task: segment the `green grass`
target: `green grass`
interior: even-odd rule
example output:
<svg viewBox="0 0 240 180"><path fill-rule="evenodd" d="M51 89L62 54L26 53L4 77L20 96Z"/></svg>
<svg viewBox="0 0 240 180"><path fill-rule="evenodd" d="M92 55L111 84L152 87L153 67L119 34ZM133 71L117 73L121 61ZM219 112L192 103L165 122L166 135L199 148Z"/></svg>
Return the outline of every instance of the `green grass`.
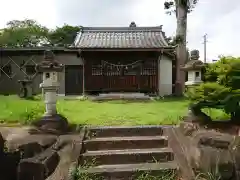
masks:
<svg viewBox="0 0 240 180"><path fill-rule="evenodd" d="M154 101L150 102L133 102L129 103L122 101L96 102L77 100L67 100L59 99L57 106L58 112L66 116L71 123L81 124L96 125L145 125L168 124L177 124L180 120L182 116L186 115L188 108L189 101L183 99L172 99ZM35 119L39 117L43 114L45 109L43 100L39 99L31 100L27 100L21 99L16 96L0 96L0 107L1 111L0 115L0 119L2 123L16 123L27 124L31 122ZM211 115L217 116L221 115L222 112L212 113Z"/></svg>

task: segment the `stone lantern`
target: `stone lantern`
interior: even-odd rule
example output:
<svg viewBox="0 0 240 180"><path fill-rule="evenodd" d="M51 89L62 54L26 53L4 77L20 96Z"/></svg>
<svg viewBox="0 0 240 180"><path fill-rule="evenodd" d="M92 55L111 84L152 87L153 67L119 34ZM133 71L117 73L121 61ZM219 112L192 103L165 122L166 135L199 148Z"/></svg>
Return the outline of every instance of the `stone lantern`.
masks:
<svg viewBox="0 0 240 180"><path fill-rule="evenodd" d="M198 85L198 84L202 83L202 70L204 66L204 64L203 62L199 60L199 51L197 50L192 50L190 54L190 61L187 62L184 67L180 68L183 70L187 72L187 76L188 80L185 83L186 86Z"/></svg>
<svg viewBox="0 0 240 180"><path fill-rule="evenodd" d="M64 65L59 63L55 60L53 52L49 50L46 50L44 54L44 58L42 62L41 63L36 65L36 70L38 73L42 73L43 78L43 82L40 84L40 88L42 88L44 93L45 106L46 108L45 113L42 118L38 121L37 121L36 125L43 130L54 131L67 131L68 125L67 119L61 115L57 113L56 105L57 101L57 91L59 87L58 76L59 72L62 72L64 69Z"/></svg>
<svg viewBox="0 0 240 180"><path fill-rule="evenodd" d="M19 82L21 86L19 96L21 98L32 98L33 96L33 92L31 84L32 86L32 80L27 78L26 76L25 79L21 80L18 80L18 82Z"/></svg>
<svg viewBox="0 0 240 180"><path fill-rule="evenodd" d="M189 89L193 88L203 82L202 79L202 71L205 65L202 61L199 60L199 52L198 50L194 50L190 52L190 59L182 68L181 66L181 70L185 71L187 74L187 80L185 83L186 88ZM188 115L185 119L185 120L190 119L188 120L194 121L197 119L192 110L192 108L190 105Z"/></svg>

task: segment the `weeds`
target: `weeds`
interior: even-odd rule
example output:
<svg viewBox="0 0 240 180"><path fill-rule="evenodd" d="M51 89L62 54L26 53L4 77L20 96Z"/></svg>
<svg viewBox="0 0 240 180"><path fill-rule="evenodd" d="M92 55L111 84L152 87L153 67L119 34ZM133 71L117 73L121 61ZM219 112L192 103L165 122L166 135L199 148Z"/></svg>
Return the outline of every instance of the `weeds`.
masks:
<svg viewBox="0 0 240 180"><path fill-rule="evenodd" d="M95 166L97 164L95 159L94 159L90 162L83 161L85 162L80 166L74 169L70 172L71 178L71 180L102 180L106 179L104 177L97 173L90 173L86 170L88 169ZM180 180L180 178L174 170L165 170L160 173L156 174L157 173L152 173L149 171L145 172L137 171L135 173L132 177L131 180ZM198 173L195 179L196 180L221 180L221 175L220 175L217 170L216 172Z"/></svg>
<svg viewBox="0 0 240 180"><path fill-rule="evenodd" d="M149 171L147 172L137 172L132 178L132 180L177 180L177 174L175 170L165 170L160 173L156 174L155 172L154 175ZM154 163L159 163L158 160L153 157Z"/></svg>
<svg viewBox="0 0 240 180"><path fill-rule="evenodd" d="M80 166L76 168L71 171L71 176L72 180L104 180L105 178L99 174L95 173L90 173L86 170L88 169L95 166L97 163L96 164L96 159L94 159L90 162L84 161L81 166ZM136 171L134 175L132 176L131 180L177 180L177 173L173 170L165 170L160 173L156 174L157 173L152 174L150 171L146 172ZM153 160L157 162L155 159Z"/></svg>
<svg viewBox="0 0 240 180"><path fill-rule="evenodd" d="M206 173L200 173L196 176L195 180L220 180L221 179L221 175L218 173L214 173L208 172Z"/></svg>
<svg viewBox="0 0 240 180"><path fill-rule="evenodd" d="M177 180L177 175L174 171L170 170L165 170L167 171L164 171L158 174L154 175L153 175L149 172L143 172L137 173L137 174L133 176L132 180Z"/></svg>
<svg viewBox="0 0 240 180"><path fill-rule="evenodd" d="M138 172L130 179L135 180L177 180L176 172L175 174L174 171L165 171L157 175L153 175L149 172ZM99 174L95 173L89 173L85 170L92 166L84 166L86 167L80 166L72 171L71 174L72 180L104 180L104 177Z"/></svg>
<svg viewBox="0 0 240 180"><path fill-rule="evenodd" d="M71 171L71 176L72 180L104 180L104 178L98 174L96 173L90 173L86 170L96 165L96 160L94 159L90 162L84 161L82 165L76 168Z"/></svg>
<svg viewBox="0 0 240 180"><path fill-rule="evenodd" d="M32 123L40 117L41 117L42 113L43 114L44 111L45 110L40 107L36 107L32 108L27 108L24 110L26 111L20 114L22 121L23 124L30 124Z"/></svg>

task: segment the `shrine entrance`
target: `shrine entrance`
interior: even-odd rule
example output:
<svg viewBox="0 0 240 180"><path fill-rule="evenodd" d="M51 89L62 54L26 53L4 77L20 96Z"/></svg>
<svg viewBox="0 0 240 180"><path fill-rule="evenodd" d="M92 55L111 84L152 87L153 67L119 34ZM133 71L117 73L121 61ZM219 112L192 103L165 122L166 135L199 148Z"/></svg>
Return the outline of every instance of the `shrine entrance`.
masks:
<svg viewBox="0 0 240 180"><path fill-rule="evenodd" d="M109 59L107 57L105 61L104 58L98 60L94 59L95 60L86 59L85 68L85 90L88 92L99 92L99 93L103 92L107 93L108 92L131 92L152 93L156 93L158 90L158 66L157 59L153 59L139 58L133 58L133 61L129 58L121 59Z"/></svg>
<svg viewBox="0 0 240 180"><path fill-rule="evenodd" d="M122 64L118 61L116 64L105 61L102 61L103 73L104 79L105 79L103 91L124 92L133 92L140 91L141 83L141 73L142 61L138 60L140 61L136 61L126 64Z"/></svg>

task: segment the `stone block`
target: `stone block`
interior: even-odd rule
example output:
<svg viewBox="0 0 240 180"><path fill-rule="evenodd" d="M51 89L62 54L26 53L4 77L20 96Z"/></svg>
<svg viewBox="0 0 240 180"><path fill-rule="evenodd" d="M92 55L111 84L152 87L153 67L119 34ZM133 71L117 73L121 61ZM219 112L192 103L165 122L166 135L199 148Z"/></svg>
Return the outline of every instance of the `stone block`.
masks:
<svg viewBox="0 0 240 180"><path fill-rule="evenodd" d="M229 179L233 177L235 173L235 163L231 149L231 144L233 140L231 136L220 133L214 132L204 131L201 131L194 133L194 135L191 139L191 146L188 152L190 156L191 164L194 169L198 169L204 172L214 172L218 171L221 175L223 179Z"/></svg>
<svg viewBox="0 0 240 180"><path fill-rule="evenodd" d="M179 128L182 133L186 136L190 136L196 131L200 129L200 127L198 123L191 121L183 121L182 123L181 121Z"/></svg>
<svg viewBox="0 0 240 180"><path fill-rule="evenodd" d="M15 138L6 142L6 146L10 151L14 151L18 149L22 146L33 143L37 143L44 149L48 148L49 147L55 143L57 139L57 136L51 135L28 135L28 136L21 138Z"/></svg>
<svg viewBox="0 0 240 180"><path fill-rule="evenodd" d="M0 134L0 157L2 153L3 155L5 145L5 141L1 133Z"/></svg>
<svg viewBox="0 0 240 180"><path fill-rule="evenodd" d="M231 141L230 141L223 137L224 138L214 137L202 137L201 139L200 137L199 144L200 145L209 146L214 148L227 149L228 149L231 143Z"/></svg>
<svg viewBox="0 0 240 180"><path fill-rule="evenodd" d="M36 143L37 142L34 142L30 143L24 144L20 146L19 146L18 150L20 151L22 155L21 157L22 159L26 158L30 158L33 157L38 154L42 152L43 150L40 144Z"/></svg>
<svg viewBox="0 0 240 180"><path fill-rule="evenodd" d="M34 125L41 131L45 133L56 134L63 134L68 132L69 131L69 127L67 119L63 116L59 114L54 114L56 115L48 116L44 116L37 121L36 121Z"/></svg>
<svg viewBox="0 0 240 180"><path fill-rule="evenodd" d="M235 166L234 161L232 157L231 152L228 150L222 149L218 149L210 147L203 146L196 149L194 158L193 159L194 168L202 170L204 172L214 172L219 171L223 179L229 179L234 176L235 172Z"/></svg>
<svg viewBox="0 0 240 180"><path fill-rule="evenodd" d="M84 136L84 131L81 131L80 134L70 135L63 135L59 136L57 143L52 147L56 150L57 150L60 157L60 161L56 169L53 174L46 179L47 180L57 180L55 179L64 180L70 180L71 178L71 176L72 170L78 167L78 163L79 157L81 153L82 149L82 143Z"/></svg>
<svg viewBox="0 0 240 180"><path fill-rule="evenodd" d="M58 151L53 150L50 148L40 154L35 156L34 157L21 160L18 167L18 180L33 180L31 179L38 180L44 180L50 175L53 173L59 162L60 157L59 156L57 152Z"/></svg>

